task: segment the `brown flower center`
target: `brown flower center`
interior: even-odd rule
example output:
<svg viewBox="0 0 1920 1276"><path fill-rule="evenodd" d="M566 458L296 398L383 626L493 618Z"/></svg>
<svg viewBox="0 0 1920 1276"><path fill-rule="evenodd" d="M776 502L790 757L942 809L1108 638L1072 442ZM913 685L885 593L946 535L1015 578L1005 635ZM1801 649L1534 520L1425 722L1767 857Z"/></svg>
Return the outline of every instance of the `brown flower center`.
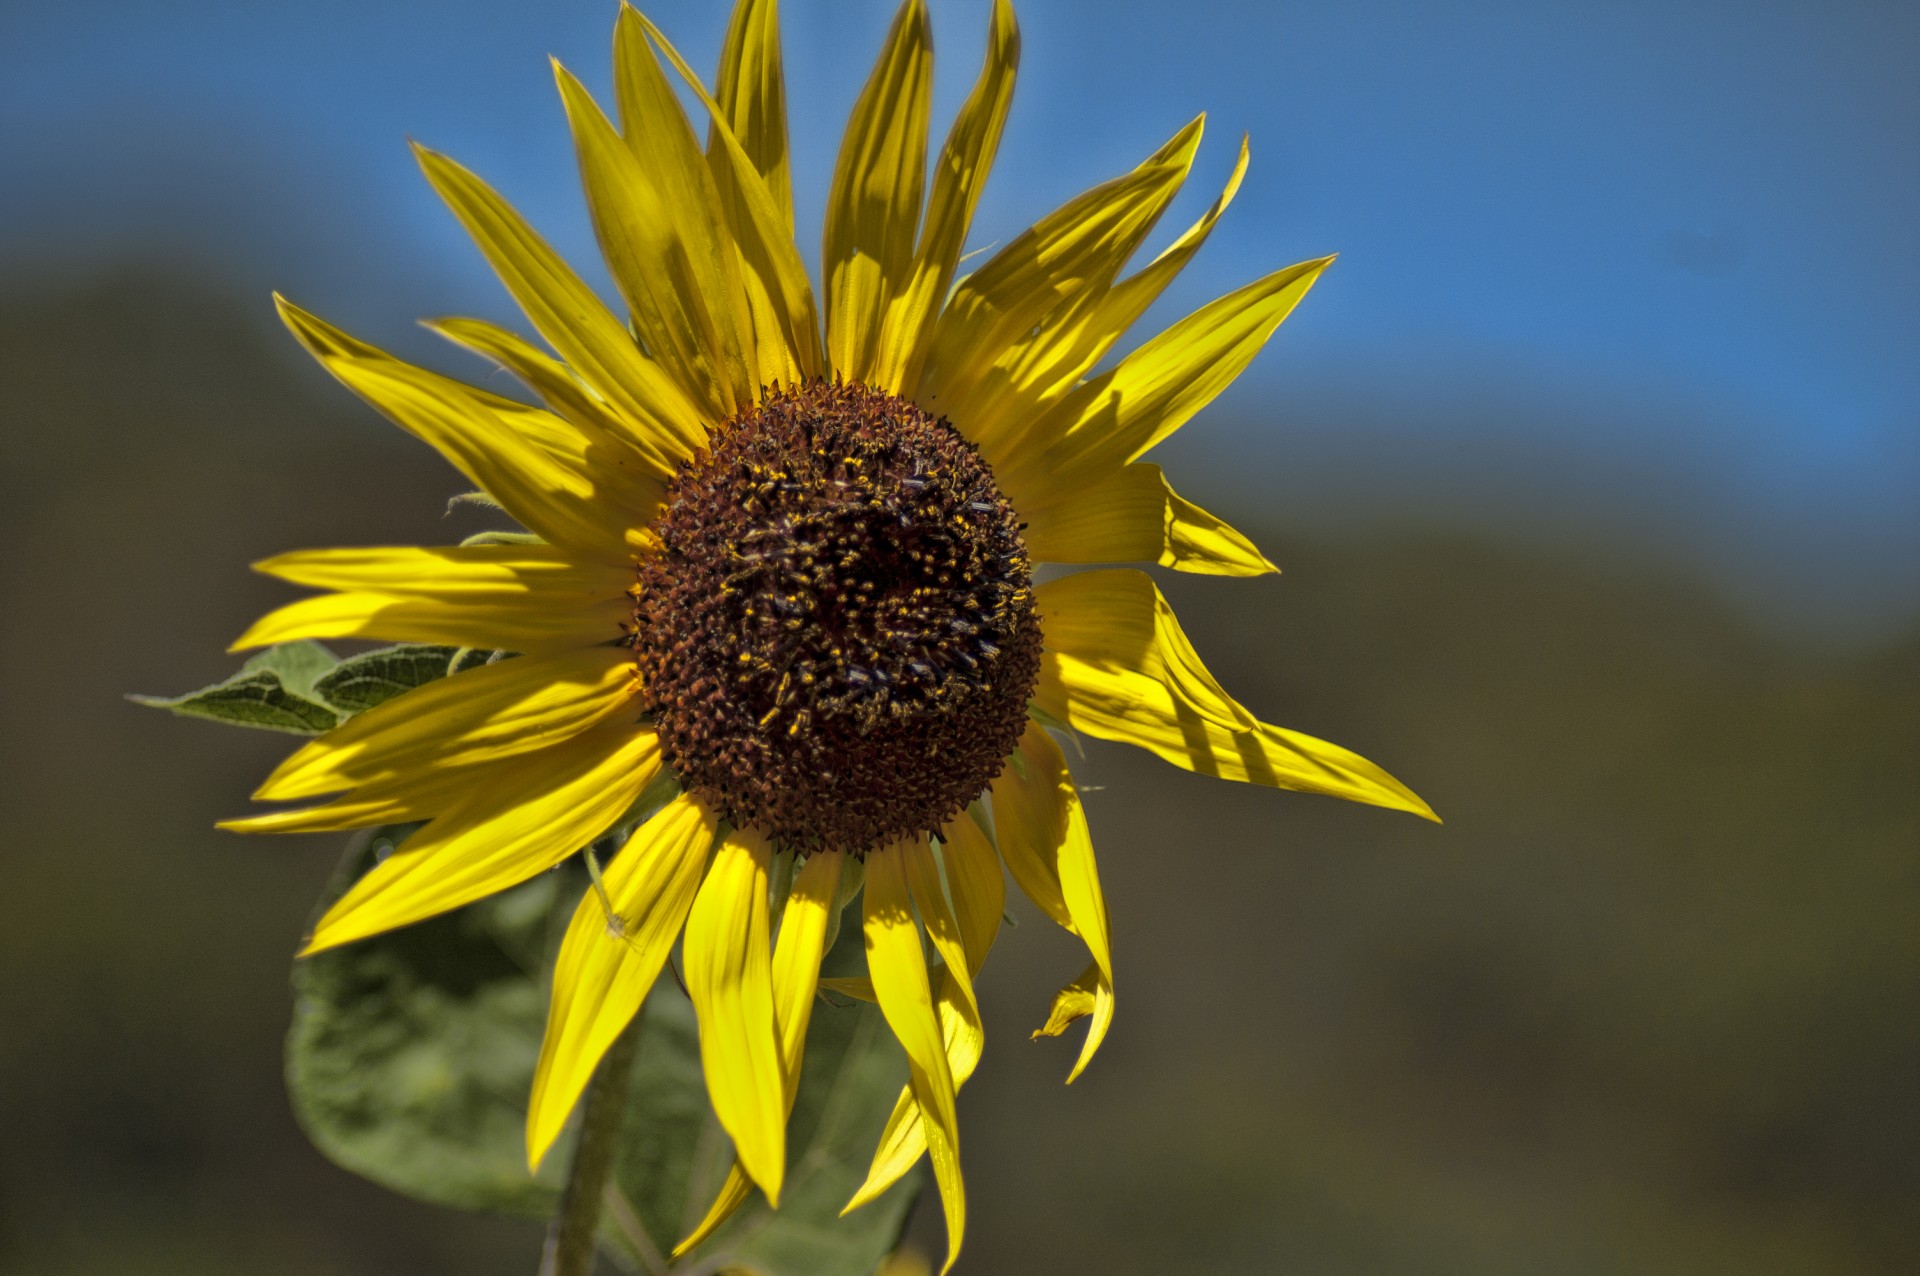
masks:
<svg viewBox="0 0 1920 1276"><path fill-rule="evenodd" d="M1014 513L975 448L943 421L900 399L860 385L814 383L769 394L764 403L715 430L708 450L680 466L656 529L663 548L640 562L635 610L637 663L666 758L685 787L712 802L726 820L800 849L833 848L863 853L893 839L936 829L983 792L1019 739L1038 671L1041 645L1026 551Z"/></svg>

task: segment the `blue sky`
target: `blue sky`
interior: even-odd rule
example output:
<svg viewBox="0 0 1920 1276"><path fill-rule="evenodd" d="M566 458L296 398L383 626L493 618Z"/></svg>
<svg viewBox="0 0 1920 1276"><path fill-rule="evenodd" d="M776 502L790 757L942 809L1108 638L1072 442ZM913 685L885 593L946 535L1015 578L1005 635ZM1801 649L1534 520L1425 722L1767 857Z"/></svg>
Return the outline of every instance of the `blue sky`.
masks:
<svg viewBox="0 0 1920 1276"><path fill-rule="evenodd" d="M1203 255L1151 319L1166 319L1267 269L1334 250L1342 259L1227 401L1213 435L1177 441L1178 457L1216 466L1215 491L1323 518L1352 503L1471 524L1493 505L1554 525L1599 530L1716 571L1735 588L1792 608L1885 619L1920 611L1920 62L1920 7L1890 3L1266 3L1028 0L1021 85L1000 165L976 224L976 244L1003 239L1059 200L1132 164L1200 108L1209 111L1208 145L1167 236L1213 197L1242 131L1252 134L1255 161L1239 200ZM507 303L411 166L406 135L452 153L494 181L576 261L592 250L545 54L604 87L613 5L597 0L193 4L9 6L0 15L0 268L65 271L149 251L219 268L243 289L278 287L367 335L423 351L412 317L459 310L506 315ZM784 8L804 244L814 243L833 145L892 8L879 0L787 0ZM938 103L949 112L971 82L985 30L986 0L934 0ZM649 9L699 66L711 66L725 17L720 3L661 2Z"/></svg>

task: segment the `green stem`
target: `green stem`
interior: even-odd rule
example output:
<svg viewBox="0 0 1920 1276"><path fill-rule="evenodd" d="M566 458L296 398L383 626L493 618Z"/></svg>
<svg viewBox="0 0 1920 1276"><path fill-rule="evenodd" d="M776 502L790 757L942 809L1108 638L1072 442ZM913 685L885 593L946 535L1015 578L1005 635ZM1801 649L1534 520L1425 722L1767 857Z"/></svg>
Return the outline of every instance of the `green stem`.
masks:
<svg viewBox="0 0 1920 1276"><path fill-rule="evenodd" d="M589 1276L594 1264L598 1224L604 1192L615 1157L639 1035L641 1015L636 1018L605 1054L588 1088L577 1145L555 1215L550 1226L539 1271L540 1276Z"/></svg>

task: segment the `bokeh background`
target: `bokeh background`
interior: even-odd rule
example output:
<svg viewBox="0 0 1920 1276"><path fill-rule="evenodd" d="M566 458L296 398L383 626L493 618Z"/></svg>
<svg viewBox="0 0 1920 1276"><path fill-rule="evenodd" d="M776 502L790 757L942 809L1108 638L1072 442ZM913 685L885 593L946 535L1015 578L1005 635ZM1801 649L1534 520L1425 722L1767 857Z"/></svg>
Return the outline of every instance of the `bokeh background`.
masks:
<svg viewBox="0 0 1920 1276"><path fill-rule="evenodd" d="M994 1273L1890 1273L1920 1270L1920 104L1920 9L1890 0L1628 3L1028 0L1022 87L974 242L1002 241L1059 200L1131 165L1202 107L1210 129L1193 184L1149 251L1206 205L1249 131L1255 161L1236 206L1149 326L1276 266L1337 249L1343 257L1238 386L1162 451L1188 493L1259 537L1286 574L1252 583L1168 582L1201 652L1256 711L1378 758L1434 802L1447 826L1204 780L1095 742L1081 764L1118 940L1120 1019L1096 1067L1063 1091L1070 1047L1025 1039L1080 958L1040 923L1012 930L983 978L991 1051L962 1101L973 1215L963 1270ZM445 540L456 476L306 365L271 319L269 288L402 353L477 375L410 321L454 311L513 321L510 304L410 165L404 135L453 153L496 183L578 263L593 257L546 53L606 86L610 0L39 5L0 4L0 856L0 1273L486 1274L532 1271L538 1228L470 1219L390 1196L325 1163L293 1126L279 1077L289 955L339 849L335 839L245 840L218 833L286 739L167 719L119 697L199 687L234 667L224 644L283 594L244 565L290 546ZM802 244L815 244L832 147L889 15L885 0L786 0ZM985 0L934 0L938 105L950 112L970 83L985 31ZM700 66L717 56L722 5L661 0L650 9Z"/></svg>

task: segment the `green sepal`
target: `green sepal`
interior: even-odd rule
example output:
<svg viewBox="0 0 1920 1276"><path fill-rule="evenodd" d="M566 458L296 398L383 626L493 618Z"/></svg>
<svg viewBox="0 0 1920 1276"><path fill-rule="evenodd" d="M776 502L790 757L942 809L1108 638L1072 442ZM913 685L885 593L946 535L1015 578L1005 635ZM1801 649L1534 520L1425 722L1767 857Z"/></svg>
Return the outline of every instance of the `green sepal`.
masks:
<svg viewBox="0 0 1920 1276"><path fill-rule="evenodd" d="M466 537L459 543L463 546L488 545L542 545L546 543L538 536L528 533L499 530L488 530L475 533Z"/></svg>
<svg viewBox="0 0 1920 1276"><path fill-rule="evenodd" d="M128 696L134 703L165 709L178 715L302 735L316 735L337 725L343 715L314 691L316 681L339 664L338 657L316 641L297 641L268 648L251 657L236 674L221 682L178 697Z"/></svg>
<svg viewBox="0 0 1920 1276"><path fill-rule="evenodd" d="M346 1168L406 1195L460 1208L543 1218L550 1215L573 1150L571 1132L552 1150L537 1179L525 1170L525 1109L544 1024L554 954L588 878L577 860L521 886L444 916L301 960L294 969L295 1019L288 1041L287 1073L296 1115L320 1151ZM789 1168L780 1211L770 1211L757 1192L715 1236L682 1259L654 1266L704 1213L729 1168L731 1153L708 1104L694 1012L673 974L663 971L647 1001L601 1243L625 1266L673 1274L740 1269L776 1276L866 1276L896 1246L921 1179L918 1169L880 1199L843 1219L838 1213L861 1182L906 1073L904 1059L875 1006L817 1004L789 1131ZM376 830L356 841L328 893L334 899L408 832L402 827ZM851 926L827 958L826 973L855 974L865 967L859 927ZM598 847L610 859L622 840L614 835Z"/></svg>

